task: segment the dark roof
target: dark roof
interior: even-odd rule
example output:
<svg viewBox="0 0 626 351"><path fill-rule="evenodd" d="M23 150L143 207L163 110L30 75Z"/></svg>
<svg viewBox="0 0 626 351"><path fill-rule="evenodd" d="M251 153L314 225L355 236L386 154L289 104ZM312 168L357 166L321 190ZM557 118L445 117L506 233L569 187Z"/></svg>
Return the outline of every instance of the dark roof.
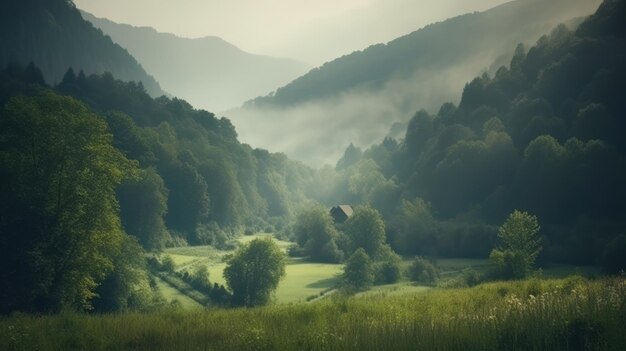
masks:
<svg viewBox="0 0 626 351"><path fill-rule="evenodd" d="M353 213L354 212L352 207L349 205L338 205L337 207L344 212L344 214L348 217L350 217Z"/></svg>
<svg viewBox="0 0 626 351"><path fill-rule="evenodd" d="M349 205L339 205L332 208L331 207L330 213L336 223L342 223L352 216L353 212L353 208Z"/></svg>

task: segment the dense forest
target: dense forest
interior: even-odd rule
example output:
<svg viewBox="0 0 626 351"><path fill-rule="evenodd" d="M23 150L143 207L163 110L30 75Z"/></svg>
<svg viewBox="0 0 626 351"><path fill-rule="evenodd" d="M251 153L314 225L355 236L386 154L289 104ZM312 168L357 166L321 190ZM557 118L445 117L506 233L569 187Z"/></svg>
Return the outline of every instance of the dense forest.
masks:
<svg viewBox="0 0 626 351"><path fill-rule="evenodd" d="M224 247L233 235L248 230L253 231L281 229L287 217L305 203L301 183L313 174L309 168L289 160L283 155L252 148L237 141L235 129L226 118L219 119L209 112L194 109L184 101L163 97L153 100L139 84L116 81L111 74L86 76L82 71L76 74L71 68L57 87L46 87L41 71L32 64L25 68L12 65L1 73L0 104L4 106L0 116L0 147L2 200L0 214L2 280L12 285L14 289L2 291L2 312L16 309L53 310L66 306L93 307L91 301L98 295L93 305L110 309L113 302L100 300L129 299L145 277L139 244L148 250L158 250L166 245L207 244ZM83 288L69 292L63 289L80 284Z"/></svg>
<svg viewBox="0 0 626 351"><path fill-rule="evenodd" d="M83 19L71 0L3 0L3 9L0 15L0 68L10 63L17 63L25 66L32 61L40 68L48 84L58 84L69 67L84 71L88 74L101 74L109 71L121 80L141 82L150 96L157 97L164 94L156 80L145 72L141 65L124 49L115 43L92 25Z"/></svg>
<svg viewBox="0 0 626 351"><path fill-rule="evenodd" d="M370 202L385 214L391 244L399 253L410 254L485 257L496 240L496 226L514 209L522 209L537 215L543 225L545 249L540 259L546 260L594 264L617 235L623 232L626 211L623 200L626 190L623 180L626 176L624 103L626 47L624 43L626 7L624 1L605 1L598 11L573 32L561 25L528 49L519 45L509 66L499 68L493 78L486 74L466 84L460 104L445 103L435 116L421 110L411 119L404 140L389 139L364 151L351 144L334 171L328 168L320 172L320 190L318 199L333 203Z"/></svg>

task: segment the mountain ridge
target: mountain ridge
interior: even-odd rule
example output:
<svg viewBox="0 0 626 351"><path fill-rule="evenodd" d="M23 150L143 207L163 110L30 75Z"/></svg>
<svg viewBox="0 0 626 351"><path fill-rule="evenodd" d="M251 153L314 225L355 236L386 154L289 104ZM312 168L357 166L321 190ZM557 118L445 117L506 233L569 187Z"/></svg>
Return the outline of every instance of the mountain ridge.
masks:
<svg viewBox="0 0 626 351"><path fill-rule="evenodd" d="M286 83L307 71L307 66L292 59L278 58L250 53L223 39L215 36L206 36L198 38L184 38L171 33L161 32L151 27L122 24L81 11L83 18L102 30L130 52L152 72L168 91L188 101L196 106L215 111L225 110L241 104L252 97L267 93Z"/></svg>
<svg viewBox="0 0 626 351"><path fill-rule="evenodd" d="M82 18L72 1L62 0L25 0L21 1L9 0L6 4L5 11L0 16L0 67L13 63L24 66L31 62L40 68L47 82L53 84L60 82L69 68L73 68L77 72L83 69L86 74L100 74L108 72L125 81L141 82L151 96L156 97L166 94L157 82L128 51L118 45L100 31Z"/></svg>
<svg viewBox="0 0 626 351"><path fill-rule="evenodd" d="M448 101L456 101L460 98L463 85L482 72L495 73L498 67L512 58L517 43L532 45L543 35L549 32L560 23L591 14L599 1L572 1L560 0L548 2L536 0L519 0L504 4L483 12L470 13L432 24L384 44L377 44L341 57L312 70L269 95L250 100L241 108L229 111L228 115L236 125L245 142L286 153L291 157L314 165L333 164L341 156L334 150L343 149L351 142L367 148L374 140L381 140L396 123L406 123L413 113L422 108L432 111ZM291 130L303 125L307 126L307 132L295 138Z"/></svg>

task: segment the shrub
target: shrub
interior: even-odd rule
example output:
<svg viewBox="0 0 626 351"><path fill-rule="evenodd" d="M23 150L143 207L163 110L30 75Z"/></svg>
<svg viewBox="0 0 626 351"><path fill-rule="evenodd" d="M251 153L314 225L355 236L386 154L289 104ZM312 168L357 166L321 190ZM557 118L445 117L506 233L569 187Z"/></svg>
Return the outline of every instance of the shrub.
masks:
<svg viewBox="0 0 626 351"><path fill-rule="evenodd" d="M306 254L305 250L296 244L292 244L288 249L288 255L291 257L302 257L306 256Z"/></svg>
<svg viewBox="0 0 626 351"><path fill-rule="evenodd" d="M373 267L374 273L374 279L376 284L392 284L398 282L402 276L401 271L400 263L396 261L385 261L381 262L377 262Z"/></svg>
<svg viewBox="0 0 626 351"><path fill-rule="evenodd" d="M422 283L429 284L434 284L439 277L439 272L430 262L423 258L418 256L414 260L409 268L409 275L411 280Z"/></svg>
<svg viewBox="0 0 626 351"><path fill-rule="evenodd" d="M346 262L343 275L343 285L349 289L360 290L364 290L370 287L375 279L372 270L372 265L369 257L363 248L359 248Z"/></svg>
<svg viewBox="0 0 626 351"><path fill-rule="evenodd" d="M507 279L522 279L527 276L529 268L523 253L510 250L500 250L494 249L489 256L490 261L494 264L494 275L496 278Z"/></svg>
<svg viewBox="0 0 626 351"><path fill-rule="evenodd" d="M462 276L463 281L467 284L467 286L471 287L475 286L479 284L483 281L483 278L479 273L472 269L467 269L463 271Z"/></svg>
<svg viewBox="0 0 626 351"><path fill-rule="evenodd" d="M388 245L384 245L381 251L380 260L373 265L373 268L376 284L393 284L400 280L402 275L401 263L401 259Z"/></svg>
<svg viewBox="0 0 626 351"><path fill-rule="evenodd" d="M171 272L175 272L176 267L175 263L173 259L170 255L166 255L162 257L161 266L161 270L164 271Z"/></svg>

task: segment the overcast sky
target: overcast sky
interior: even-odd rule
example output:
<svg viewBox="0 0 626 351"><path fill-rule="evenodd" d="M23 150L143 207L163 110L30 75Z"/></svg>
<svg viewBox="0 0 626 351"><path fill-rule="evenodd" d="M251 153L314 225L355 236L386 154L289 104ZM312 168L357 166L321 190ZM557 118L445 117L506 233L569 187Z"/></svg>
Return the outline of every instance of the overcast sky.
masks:
<svg viewBox="0 0 626 351"><path fill-rule="evenodd" d="M385 42L418 29L430 23L468 12L481 11L508 1L506 0L73 0L78 7L99 17L104 17L119 23L153 27L162 32L173 33L183 37L195 38L206 36L218 36L248 52L267 55L293 58L314 66L376 43Z"/></svg>

